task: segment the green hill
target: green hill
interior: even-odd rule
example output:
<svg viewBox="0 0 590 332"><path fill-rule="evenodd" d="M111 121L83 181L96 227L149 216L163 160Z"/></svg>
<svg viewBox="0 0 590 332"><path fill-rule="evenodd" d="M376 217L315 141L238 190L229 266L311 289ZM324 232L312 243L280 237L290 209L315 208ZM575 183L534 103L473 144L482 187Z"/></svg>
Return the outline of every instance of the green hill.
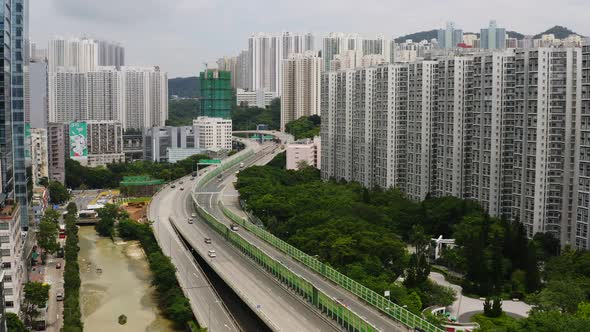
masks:
<svg viewBox="0 0 590 332"><path fill-rule="evenodd" d="M554 34L555 38L562 39L566 38L567 37L573 34L578 35L580 35L565 27L557 25L545 31L534 36L534 38L539 38L544 34Z"/></svg>
<svg viewBox="0 0 590 332"><path fill-rule="evenodd" d="M169 96L176 95L181 98L196 98L200 96L200 82L198 77L188 77L184 78L173 78L168 80Z"/></svg>
<svg viewBox="0 0 590 332"><path fill-rule="evenodd" d="M415 42L419 42L423 40L429 40L437 38L438 29L432 29L434 30L423 31L410 34L396 38L395 41L397 43L402 43L409 39L413 40Z"/></svg>

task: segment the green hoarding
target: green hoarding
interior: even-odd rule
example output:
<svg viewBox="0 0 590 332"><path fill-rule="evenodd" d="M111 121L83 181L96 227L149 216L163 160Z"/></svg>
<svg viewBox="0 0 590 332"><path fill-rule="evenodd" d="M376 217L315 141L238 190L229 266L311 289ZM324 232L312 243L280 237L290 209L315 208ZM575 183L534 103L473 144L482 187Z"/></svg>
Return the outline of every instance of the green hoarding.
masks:
<svg viewBox="0 0 590 332"><path fill-rule="evenodd" d="M70 147L70 157L75 158L88 157L87 134L87 122L72 122L69 127Z"/></svg>

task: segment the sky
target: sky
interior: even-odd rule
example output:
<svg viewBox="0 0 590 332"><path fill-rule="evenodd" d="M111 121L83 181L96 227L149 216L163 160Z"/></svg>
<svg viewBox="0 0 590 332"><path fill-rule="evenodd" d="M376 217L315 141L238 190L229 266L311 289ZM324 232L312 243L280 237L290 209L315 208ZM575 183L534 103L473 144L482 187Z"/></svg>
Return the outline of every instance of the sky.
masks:
<svg viewBox="0 0 590 332"><path fill-rule="evenodd" d="M526 34L536 34L556 25L565 26L582 35L590 36L590 1L583 0L385 0L181 0L30 0L30 39L41 47L46 47L48 40L56 36L73 37L83 35L120 42L126 47L126 65L158 65L172 77L196 76L203 67L203 62L213 62L221 56L234 56L247 47L248 37L255 32L313 32L316 36L316 46L320 46L320 38L330 32L357 32L368 37L381 33L389 37L398 37L409 33L443 27L446 21L454 21L457 28L474 32L488 25L489 20L495 19L500 27Z"/></svg>

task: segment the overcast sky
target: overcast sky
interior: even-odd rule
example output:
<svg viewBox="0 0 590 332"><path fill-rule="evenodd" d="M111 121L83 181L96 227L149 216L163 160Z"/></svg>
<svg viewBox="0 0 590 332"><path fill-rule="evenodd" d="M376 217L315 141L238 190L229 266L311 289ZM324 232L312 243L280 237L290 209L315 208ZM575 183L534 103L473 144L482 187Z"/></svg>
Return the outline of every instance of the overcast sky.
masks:
<svg viewBox="0 0 590 332"><path fill-rule="evenodd" d="M314 33L319 47L319 37L330 31L357 32L369 36L379 33L395 37L414 32L442 27L448 19L465 31L478 31L492 19L496 19L499 26L526 34L535 34L555 25L563 25L583 35L590 35L590 0L396 0L236 0L30 0L30 38L42 46L53 36L77 36L83 33L96 37L120 42L125 45L128 65L160 65L172 77L197 75L204 61L212 61L224 55L235 55L247 46L247 38L254 31L276 32L285 31Z"/></svg>

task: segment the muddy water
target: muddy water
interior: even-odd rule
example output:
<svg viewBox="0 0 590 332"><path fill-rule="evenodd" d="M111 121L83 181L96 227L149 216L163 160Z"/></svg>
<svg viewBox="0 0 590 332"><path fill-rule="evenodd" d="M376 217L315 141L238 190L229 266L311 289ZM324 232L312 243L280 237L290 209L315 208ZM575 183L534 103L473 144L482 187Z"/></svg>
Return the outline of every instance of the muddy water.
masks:
<svg viewBox="0 0 590 332"><path fill-rule="evenodd" d="M158 309L153 289L150 285L150 274L149 267L140 246L137 242L119 242L115 243L110 239L97 237L93 227L80 227L79 235L80 241L79 263L82 283L81 290L81 306L85 332L128 331L170 332L174 331L171 322L162 317ZM118 317L123 314L127 316L127 323L123 325L118 324Z"/></svg>

